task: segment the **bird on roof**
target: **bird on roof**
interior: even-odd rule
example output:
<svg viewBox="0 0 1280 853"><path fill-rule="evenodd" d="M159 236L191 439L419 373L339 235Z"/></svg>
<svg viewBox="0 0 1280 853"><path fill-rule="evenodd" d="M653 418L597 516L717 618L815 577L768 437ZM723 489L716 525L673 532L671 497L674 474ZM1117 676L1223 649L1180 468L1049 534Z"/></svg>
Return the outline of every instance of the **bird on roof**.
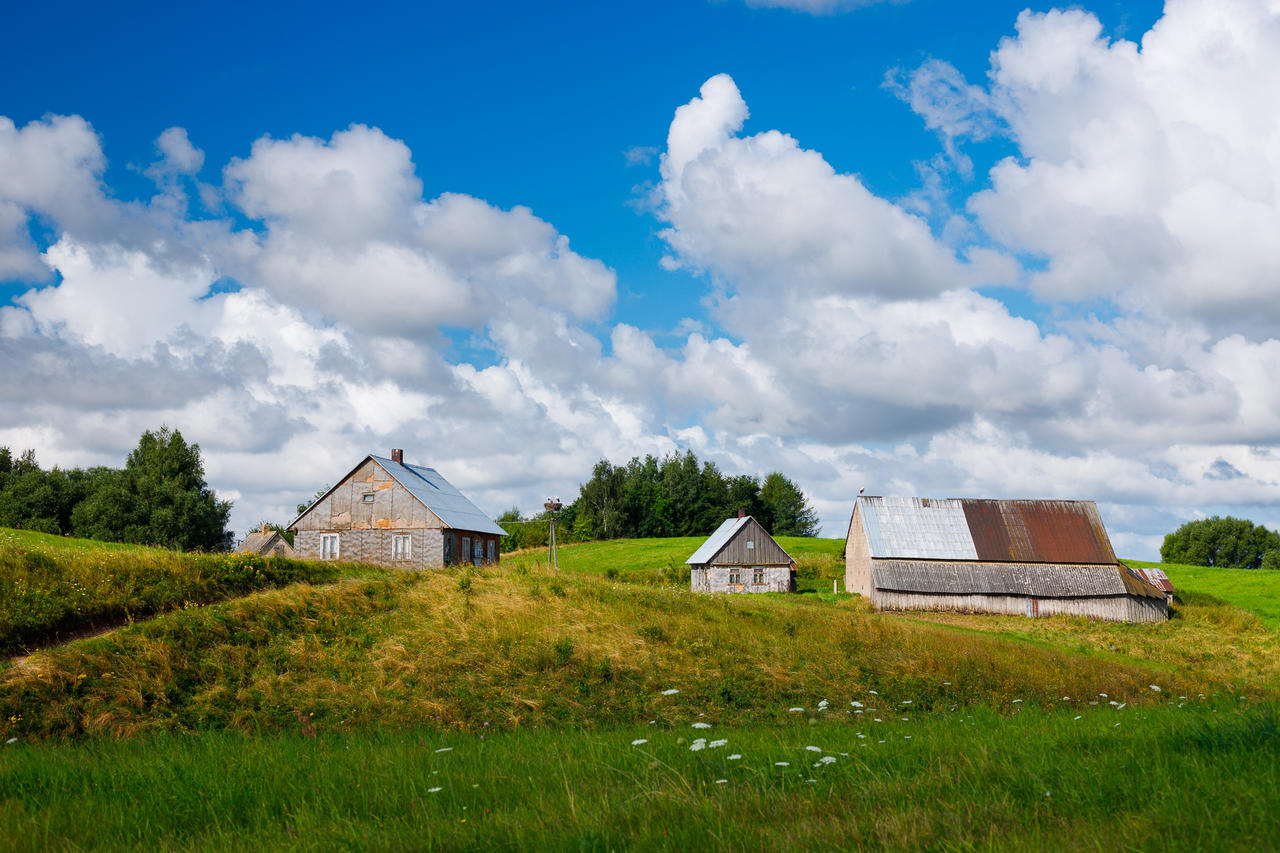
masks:
<svg viewBox="0 0 1280 853"><path fill-rule="evenodd" d="M862 495L865 491L865 486L861 487L860 486L859 493L857 494Z"/></svg>

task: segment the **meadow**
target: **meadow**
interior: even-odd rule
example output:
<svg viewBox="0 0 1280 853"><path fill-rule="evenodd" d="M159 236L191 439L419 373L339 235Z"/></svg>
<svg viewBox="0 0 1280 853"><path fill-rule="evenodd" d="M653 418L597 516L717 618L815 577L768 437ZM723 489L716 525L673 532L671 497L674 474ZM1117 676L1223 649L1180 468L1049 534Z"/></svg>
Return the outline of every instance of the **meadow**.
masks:
<svg viewBox="0 0 1280 853"><path fill-rule="evenodd" d="M15 849L333 849L529 849L881 847L888 849L1239 849L1280 834L1279 633L1247 604L1269 601L1265 587L1225 590L1237 603L1213 595L1211 574L1159 626L1098 623L1081 619L875 613L858 596L830 594L828 578L839 569L840 540L783 541L800 565L802 595L710 596L691 593L680 569L695 540L633 540L565 546L555 573L542 552L506 555L501 565L409 574L359 566L329 566L330 575L272 588L225 590L209 604L191 603L0 666L0 836ZM54 537L42 544L49 561L82 561L81 545ZM7 580L5 549L27 549L0 536L0 581ZM186 557L120 548L146 561Z"/></svg>
<svg viewBox="0 0 1280 853"><path fill-rule="evenodd" d="M1280 836L1280 710L1274 704L1232 708L1188 699L1141 710L1101 706L1051 712L956 707L932 714L883 712L885 722L848 722L848 700L770 726L693 728L702 705L680 694L664 697L682 716L678 729L632 726L596 733L563 730L480 733L371 729L340 735L298 731L251 737L229 732L9 748L0 759L0 834L14 851L165 848L195 850L330 849L776 850L781 849L988 850L1250 850Z"/></svg>

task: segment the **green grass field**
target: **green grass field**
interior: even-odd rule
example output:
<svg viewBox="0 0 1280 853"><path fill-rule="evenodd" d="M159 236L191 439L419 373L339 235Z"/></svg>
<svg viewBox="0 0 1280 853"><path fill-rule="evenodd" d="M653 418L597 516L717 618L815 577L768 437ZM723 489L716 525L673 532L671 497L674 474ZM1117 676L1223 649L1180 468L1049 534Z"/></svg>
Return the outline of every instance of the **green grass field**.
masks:
<svg viewBox="0 0 1280 853"><path fill-rule="evenodd" d="M680 579L696 540L642 540L566 546L558 574L547 569L545 552L510 555L497 567L416 573L339 566L330 582L236 591L202 604L189 601L99 637L69 642L1 666L0 835L12 849L392 849L846 848L930 849L1240 849L1280 835L1277 704L1280 700L1280 636L1267 618L1268 592L1202 575L1166 624L1128 625L1078 619L875 613L856 595L831 595L826 579L840 571L841 540L783 540L815 595L716 596L693 594ZM147 549L102 547L0 531L0 554L42 552L35 564L0 560L0 582L80 570L102 554L193 569L199 560Z"/></svg>
<svg viewBox="0 0 1280 853"><path fill-rule="evenodd" d="M1162 568L1170 578L1179 594L1185 598L1185 593L1213 596L1254 613L1271 628L1280 630L1280 571L1232 569L1153 563L1138 561L1125 561L1135 566Z"/></svg>
<svg viewBox="0 0 1280 853"><path fill-rule="evenodd" d="M1280 709L1273 705L1216 708L1197 701L1138 710L1103 707L999 714L979 708L848 723L845 707L764 727L691 728L701 705L678 694L666 699L682 712L679 727L630 726L593 734L566 730L456 734L413 729L312 736L300 731L252 738L228 733L9 748L0 759L0 835L14 851L177 848L194 850L335 849L777 850L782 849L1208 850L1257 849L1280 836Z"/></svg>

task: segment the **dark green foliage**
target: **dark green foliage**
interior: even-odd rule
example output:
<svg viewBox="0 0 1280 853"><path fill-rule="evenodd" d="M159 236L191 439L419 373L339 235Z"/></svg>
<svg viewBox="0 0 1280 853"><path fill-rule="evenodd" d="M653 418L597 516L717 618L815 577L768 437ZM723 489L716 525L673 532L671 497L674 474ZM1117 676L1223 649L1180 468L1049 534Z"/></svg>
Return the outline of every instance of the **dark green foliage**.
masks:
<svg viewBox="0 0 1280 853"><path fill-rule="evenodd" d="M1274 571L1280 570L1280 550L1268 550L1263 556L1261 564L1261 568Z"/></svg>
<svg viewBox="0 0 1280 853"><path fill-rule="evenodd" d="M690 450L683 454L672 453L660 460L652 455L633 458L624 468L602 459L593 469L591 480L581 486L579 498L561 514L569 534L560 541L629 538L649 538L708 535L725 519L741 511L753 516L774 535L815 536L819 527L815 513L807 504L801 489L779 472L769 474L763 482L750 475L726 477L713 462L700 463Z"/></svg>
<svg viewBox="0 0 1280 853"><path fill-rule="evenodd" d="M1253 569L1262 567L1267 553L1280 550L1280 534L1265 527L1244 519L1214 516L1210 518L1186 523L1165 537L1161 550L1162 562L1206 566ZM1277 556L1269 559L1273 567L1278 562Z"/></svg>
<svg viewBox="0 0 1280 853"><path fill-rule="evenodd" d="M0 448L0 526L109 541L157 545L180 549L225 550L231 544L231 533L226 528L231 503L219 500L206 484L198 445L185 443L180 432L164 427L155 432L145 432L123 469L100 468L42 471L30 449L15 461L7 448Z"/></svg>

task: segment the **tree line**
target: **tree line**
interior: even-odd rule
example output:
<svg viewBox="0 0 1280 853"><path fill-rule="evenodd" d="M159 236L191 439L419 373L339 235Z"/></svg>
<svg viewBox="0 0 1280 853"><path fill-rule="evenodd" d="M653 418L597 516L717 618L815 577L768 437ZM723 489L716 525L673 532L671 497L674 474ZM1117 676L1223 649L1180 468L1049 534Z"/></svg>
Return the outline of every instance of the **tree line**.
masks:
<svg viewBox="0 0 1280 853"><path fill-rule="evenodd" d="M1162 562L1202 566L1253 569L1280 569L1280 534L1261 525L1239 518L1214 516L1209 518L1188 522L1166 536L1161 548Z"/></svg>
<svg viewBox="0 0 1280 853"><path fill-rule="evenodd" d="M753 475L724 475L713 462L700 462L692 451L656 456L635 457L623 466L601 459L593 468L591 478L580 486L579 496L557 514L557 537L560 542L615 539L710 535L724 520L742 511L752 516L775 536L816 536L819 528L818 518L799 487L780 472L769 473L762 479ZM546 510L526 516L513 507L496 520L509 533L502 541L503 551L547 545L548 533Z"/></svg>
<svg viewBox="0 0 1280 853"><path fill-rule="evenodd" d="M137 447L129 455L123 469L104 467L41 470L31 449L15 457L8 447L0 447L0 526L107 541L153 545L184 550L224 550L231 546L232 535L227 526L232 503L218 499L206 483L198 444L187 444L179 431L166 428L144 432Z"/></svg>

